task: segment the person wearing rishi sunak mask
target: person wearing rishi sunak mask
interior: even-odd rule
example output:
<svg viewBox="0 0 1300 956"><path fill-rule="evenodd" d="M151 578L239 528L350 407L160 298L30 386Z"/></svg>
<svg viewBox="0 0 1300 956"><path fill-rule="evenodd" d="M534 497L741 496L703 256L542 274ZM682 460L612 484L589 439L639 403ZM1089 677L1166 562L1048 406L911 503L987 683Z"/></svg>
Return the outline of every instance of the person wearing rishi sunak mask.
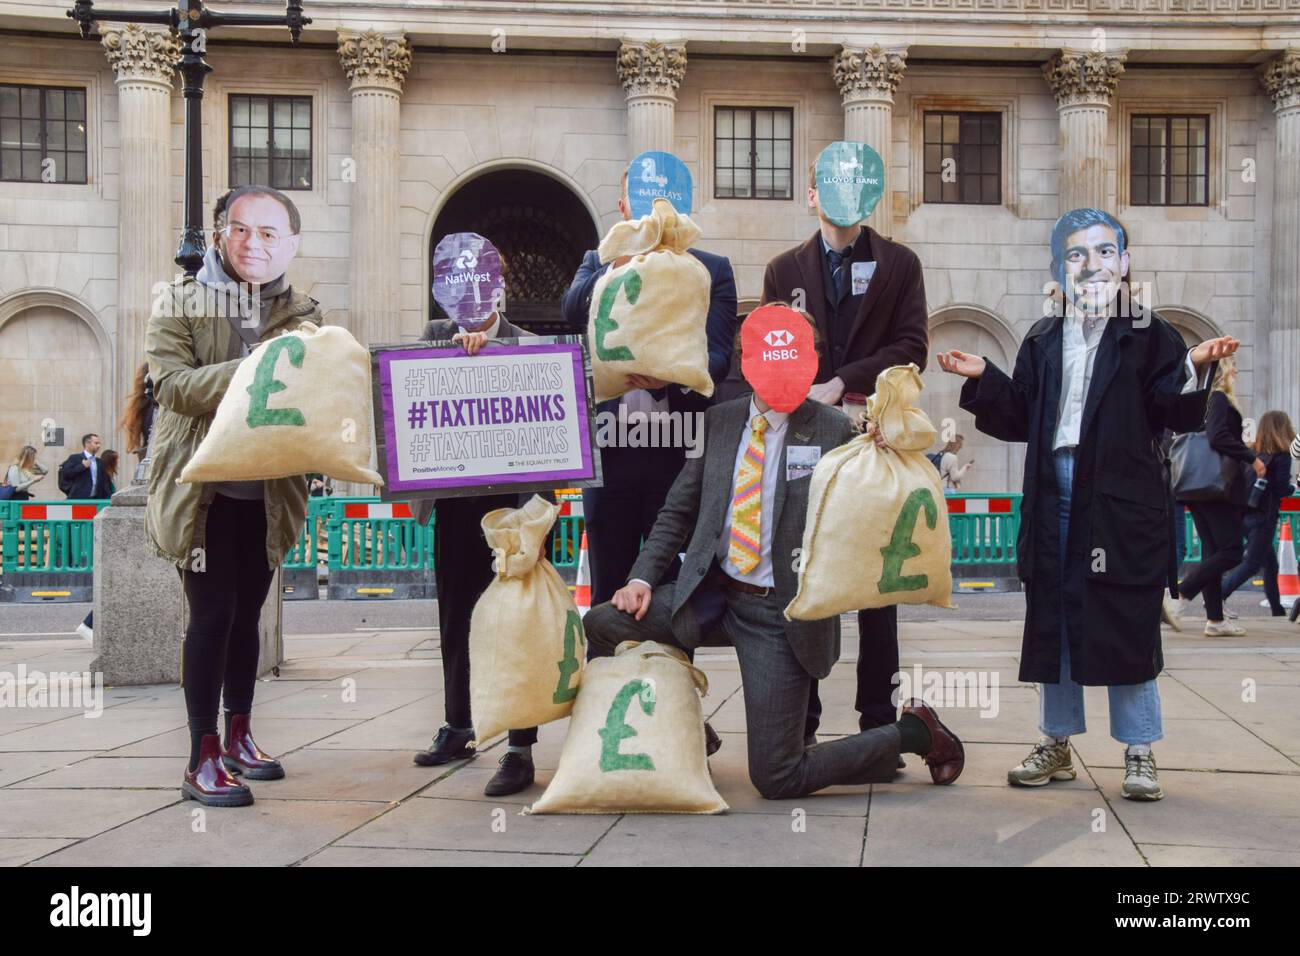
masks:
<svg viewBox="0 0 1300 956"><path fill-rule="evenodd" d="M1189 350L1176 330L1126 294L1130 260L1125 229L1112 216L1095 209L1076 209L1060 217L1051 234L1052 274L1062 293L1061 308L1036 322L1024 337L1011 376L985 358L953 349L937 356L942 370L965 377L959 406L974 414L977 429L1000 440L1027 443L1017 555L1027 601L1019 679L1040 683L1040 742L1008 775L1009 784L1033 787L1075 778L1068 739L1086 731L1083 686L1107 687L1111 736L1125 746L1122 797L1153 801L1163 798L1151 745L1162 737L1161 707L1156 678L1163 666L1160 631L1163 590L1176 586L1169 491L1158 442L1163 430L1197 431L1205 420L1210 381L1219 360L1234 353L1239 344L1231 336L1209 340Z"/></svg>
<svg viewBox="0 0 1300 956"><path fill-rule="evenodd" d="M281 764L258 747L251 734L251 714L260 650L259 619L275 570L298 539L306 515L307 485L304 476L255 481L178 483L176 479L198 449L242 359L259 343L321 318L316 301L292 289L285 274L300 245L300 215L289 197L269 187L244 185L219 198L214 219L215 238L196 277L182 277L164 287L154 303L146 338L148 373L157 407L149 445L151 464L145 531L156 552L178 565L190 614L182 652L182 674L192 749L182 785L182 796L210 806L243 806L253 803L252 791L235 777L267 781L285 776ZM218 706L225 700L224 742L218 732Z"/></svg>
<svg viewBox="0 0 1300 956"><path fill-rule="evenodd" d="M869 396L874 394L877 376L888 367L912 363L925 370L928 350L928 319L922 267L917 254L863 224L885 192L884 167L879 156L866 145L846 142L830 144L809 170L807 204L818 216L818 231L799 246L781 253L766 266L761 302L786 301L803 307L815 318L819 333L819 365L809 398L830 405L840 404L846 392ZM897 710L894 696L899 665L896 605L857 612L860 642L855 703L861 730L893 723ZM822 708L814 681L807 727L808 743L814 742Z"/></svg>

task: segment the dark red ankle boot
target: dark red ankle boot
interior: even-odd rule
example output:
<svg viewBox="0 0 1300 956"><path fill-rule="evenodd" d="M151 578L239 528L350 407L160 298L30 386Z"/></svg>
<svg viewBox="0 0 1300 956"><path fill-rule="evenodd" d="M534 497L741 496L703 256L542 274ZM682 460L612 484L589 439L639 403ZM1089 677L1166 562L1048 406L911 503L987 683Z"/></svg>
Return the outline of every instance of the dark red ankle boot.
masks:
<svg viewBox="0 0 1300 956"><path fill-rule="evenodd" d="M221 807L235 807L251 805L254 801L251 791L228 772L222 762L220 739L216 733L202 737L197 767L192 771L187 770L181 787L182 799L194 800L206 806Z"/></svg>
<svg viewBox="0 0 1300 956"><path fill-rule="evenodd" d="M251 736L251 714L232 714L223 755L225 766L232 772L251 780L272 780L284 778L285 774L283 767L276 759L261 751Z"/></svg>

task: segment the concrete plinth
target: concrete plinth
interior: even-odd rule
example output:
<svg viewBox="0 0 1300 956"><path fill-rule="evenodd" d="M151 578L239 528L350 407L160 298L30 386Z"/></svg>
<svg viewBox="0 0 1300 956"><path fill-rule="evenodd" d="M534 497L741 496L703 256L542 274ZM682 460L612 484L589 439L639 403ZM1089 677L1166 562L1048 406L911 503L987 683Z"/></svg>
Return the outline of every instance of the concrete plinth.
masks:
<svg viewBox="0 0 1300 956"><path fill-rule="evenodd" d="M100 511L94 522L94 654L90 671L101 672L107 685L128 685L179 682L181 674L181 649L188 616L179 574L174 564L153 554L145 535L144 518L147 489L143 484L128 486L113 496L111 506ZM283 663L281 576L278 568L260 618L261 644L259 676Z"/></svg>

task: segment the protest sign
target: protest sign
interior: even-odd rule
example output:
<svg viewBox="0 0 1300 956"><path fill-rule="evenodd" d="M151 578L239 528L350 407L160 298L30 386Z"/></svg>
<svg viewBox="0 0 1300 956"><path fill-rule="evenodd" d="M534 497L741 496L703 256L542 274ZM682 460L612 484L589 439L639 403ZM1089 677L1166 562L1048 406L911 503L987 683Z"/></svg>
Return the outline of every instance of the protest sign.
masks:
<svg viewBox="0 0 1300 956"><path fill-rule="evenodd" d="M472 357L458 346L425 344L372 347L379 471L385 476L384 498L439 497L600 485L599 457L595 452L590 365L580 336L497 340Z"/></svg>

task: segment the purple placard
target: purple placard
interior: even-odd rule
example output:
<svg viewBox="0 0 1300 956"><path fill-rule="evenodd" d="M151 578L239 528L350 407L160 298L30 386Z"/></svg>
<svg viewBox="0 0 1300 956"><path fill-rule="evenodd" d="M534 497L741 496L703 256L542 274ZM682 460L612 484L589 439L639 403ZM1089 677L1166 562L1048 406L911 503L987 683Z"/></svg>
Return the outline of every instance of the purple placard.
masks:
<svg viewBox="0 0 1300 956"><path fill-rule="evenodd" d="M459 327L478 326L501 306L505 294L499 253L490 241L477 233L450 233L441 239L435 249L433 259L433 293L436 302Z"/></svg>
<svg viewBox="0 0 1300 956"><path fill-rule="evenodd" d="M579 342L540 345L493 345L471 358L459 348L403 349L377 353L379 394L383 420L386 493L425 493L490 485L580 481L595 477L583 350ZM522 430L539 428L542 422L564 429L565 437L576 440L577 451L540 452L541 459L569 458L571 466L556 468L554 462L530 468L522 463L540 456L533 451L504 452L490 457L519 456L521 463L508 470L477 468L439 452L500 444L491 437L510 425ZM429 477L410 477L416 465L429 469ZM560 356L561 362L539 363L534 360L547 355ZM500 418L506 402L511 403L511 420ZM513 418L522 400L527 420ZM405 382L394 390L395 375Z"/></svg>

